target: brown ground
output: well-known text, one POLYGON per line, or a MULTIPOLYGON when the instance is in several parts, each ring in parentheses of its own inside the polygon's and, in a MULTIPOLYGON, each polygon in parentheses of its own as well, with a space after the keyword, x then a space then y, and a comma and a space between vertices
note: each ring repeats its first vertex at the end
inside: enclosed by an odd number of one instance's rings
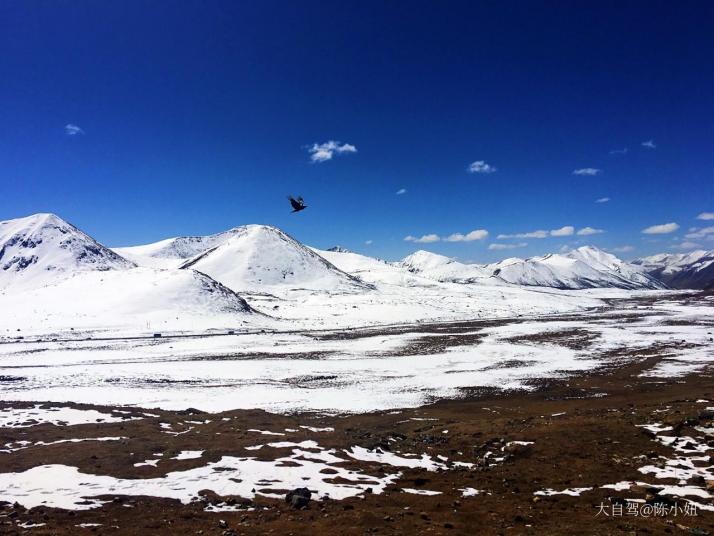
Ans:
MULTIPOLYGON (((639 473, 637 468, 657 462, 659 456, 673 457, 673 450, 653 440, 638 424, 662 423, 676 426, 672 434, 701 436, 692 426, 712 426, 712 415, 702 410, 714 404, 714 369, 683 378, 655 380, 637 377, 667 354, 668 348, 662 346, 632 355, 624 349, 612 353, 612 366, 580 377, 542 382, 533 393, 471 392, 466 399, 439 402, 421 408, 338 417, 306 415, 283 416, 257 411, 232 411, 219 414, 146 410, 161 417, 115 423, 57 427, 47 424, 21 429, 0 428, 0 445, 18 440, 43 441, 80 437, 127 436, 127 441, 35 447, 0 456, 0 472, 23 471, 38 465, 57 463, 76 466, 83 472, 129 478, 148 478, 200 466, 226 455, 256 456, 270 460, 286 452, 267 448, 248 453, 242 448, 268 441, 246 429, 281 430, 305 425, 336 428, 334 432, 314 434, 303 430, 276 440, 316 439, 324 448, 377 447, 478 463, 487 450, 498 450, 506 441, 518 440, 534 441, 530 447, 516 448, 502 464, 433 472, 400 468, 404 477, 385 493, 344 500, 312 501, 306 510, 292 510, 285 502, 257 496, 254 501, 206 495, 205 500, 184 506, 176 501, 146 497, 119 497, 98 509, 74 512, 47 508, 26 509, 16 505, 0 505, 0 534, 207 534, 457 534, 714 534, 714 512, 698 511, 696 516, 680 514, 654 517, 596 515, 602 502, 612 514, 612 504, 629 497, 658 501, 648 489, 615 491, 598 487, 626 480, 657 482, 653 476, 639 473), (248 502, 254 511, 211 513, 203 509, 211 501, 248 502), (175 436, 160 432, 158 422, 172 422, 174 430, 186 430, 185 420, 211 419, 209 424, 195 425, 190 432, 175 436), (563 495, 536 497, 535 490, 592 487, 596 488, 577 497, 563 495), (168 459, 180 450, 207 450, 201 459, 177 461, 168 459), (158 468, 132 466, 160 451, 165 454, 158 468), (429 489, 444 492, 436 497, 401 493, 400 487, 429 489), (458 489, 473 487, 488 492, 464 499, 458 489), (26 530, 17 525, 28 521, 47 525, 26 530), (102 523, 101 527, 77 528, 79 523, 102 523)), ((590 341, 586 333, 553 334, 552 342, 586 348, 590 341)), ((355 467, 379 475, 379 464, 355 462, 355 467)), ((709 455, 714 455, 714 436, 709 436, 709 455)))

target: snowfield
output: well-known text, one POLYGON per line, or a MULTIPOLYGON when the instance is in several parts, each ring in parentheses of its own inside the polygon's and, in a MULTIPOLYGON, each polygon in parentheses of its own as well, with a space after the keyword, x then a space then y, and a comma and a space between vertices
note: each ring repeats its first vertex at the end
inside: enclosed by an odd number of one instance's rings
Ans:
POLYGON ((620 348, 653 353, 658 345, 668 346, 666 359, 645 375, 674 376, 696 371, 714 362, 706 321, 714 311, 714 305, 684 308, 665 301, 646 311, 633 311, 612 315, 584 315, 576 319, 558 318, 452 326, 447 324, 386 330, 375 328, 347 336, 341 331, 312 331, 162 338, 40 342, 7 342, 1 346, 0 373, 19 380, 1 383, 4 400, 42 400, 125 405, 178 410, 190 407, 213 412, 235 409, 258 408, 281 413, 304 411, 346 413, 419 406, 438 398, 458 397, 475 388, 528 389, 540 378, 556 378, 614 363, 607 353, 620 348), (559 336, 578 330, 574 337, 592 339, 592 345, 582 348, 557 342, 559 336), (686 319, 695 325, 680 325, 669 321, 686 319), (530 342, 530 336, 544 337, 546 342, 530 342), (691 346, 679 346, 683 339, 691 346))

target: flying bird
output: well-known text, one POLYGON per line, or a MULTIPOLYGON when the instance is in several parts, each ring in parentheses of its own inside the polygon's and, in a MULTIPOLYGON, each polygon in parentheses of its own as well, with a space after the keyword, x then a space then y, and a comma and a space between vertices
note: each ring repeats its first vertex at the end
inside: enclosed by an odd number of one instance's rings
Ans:
POLYGON ((292 212, 298 212, 307 208, 305 204, 304 203, 303 198, 300 196, 296 199, 291 196, 287 196, 293 208, 292 212))

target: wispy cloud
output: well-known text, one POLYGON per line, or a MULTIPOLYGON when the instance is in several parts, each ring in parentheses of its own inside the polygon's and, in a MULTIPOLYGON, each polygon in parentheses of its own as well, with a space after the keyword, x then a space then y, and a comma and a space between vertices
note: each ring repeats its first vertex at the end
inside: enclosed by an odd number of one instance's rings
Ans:
POLYGON ((479 173, 488 174, 496 172, 498 169, 482 160, 478 160, 480 161, 475 161, 471 163, 468 167, 468 173, 479 173))
POLYGON ((691 250, 696 249, 701 247, 701 245, 697 243, 689 241, 685 241, 679 244, 675 244, 673 247, 677 249, 686 250, 691 250))
POLYGON ((402 188, 397 191, 396 190, 396 195, 402 195, 406 193, 407 193, 407 189, 403 188, 402 188))
POLYGON ((714 240, 714 225, 709 227, 701 228, 694 228, 690 229, 690 232, 685 235, 685 238, 689 240, 699 240, 703 239, 708 240, 714 240))
POLYGON ((66 124, 64 128, 66 135, 71 136, 81 135, 85 134, 84 130, 80 127, 77 125, 69 123, 70 124, 66 124))
POLYGON ((559 229, 551 230, 550 233, 551 236, 569 236, 573 235, 575 230, 573 226, 565 226, 559 229))
POLYGON ((606 203, 610 201, 610 198, 608 197, 603 197, 601 198, 597 199, 596 198, 595 203, 606 203))
POLYGON ((497 239, 527 238, 545 238, 549 235, 548 231, 542 230, 535 231, 522 233, 508 234, 498 234, 497 239))
POLYGON ((405 241, 419 243, 430 243, 442 241, 451 242, 470 242, 487 238, 489 234, 487 230, 483 229, 478 229, 467 233, 454 233, 443 238, 434 233, 426 234, 420 237, 417 237, 410 235, 404 238, 405 241))
POLYGON ((644 141, 640 144, 644 147, 650 149, 655 149, 657 146, 652 139, 644 141))
POLYGON ((500 243, 493 243, 488 246, 488 250, 507 250, 521 248, 525 247, 529 244, 525 243, 504 244, 500 243))
POLYGON ((594 176, 599 174, 603 171, 601 169, 588 167, 589 168, 582 168, 573 170, 572 174, 574 175, 583 176, 594 176))
POLYGON ((674 232, 679 229, 680 226, 676 223, 672 222, 671 223, 661 224, 651 226, 646 228, 641 231, 644 234, 666 234, 674 232))
POLYGON ((714 212, 701 212, 697 217, 697 219, 702 220, 714 220, 714 212))
POLYGON ((474 230, 466 234, 458 233, 452 234, 444 239, 445 241, 450 242, 467 242, 485 239, 489 234, 487 230, 481 229, 477 229, 479 230, 474 230))
POLYGON ((358 152, 355 146, 347 143, 342 143, 338 141, 331 140, 320 144, 315 143, 307 149, 310 154, 310 158, 312 162, 324 162, 332 159, 335 154, 354 153, 358 152))
POLYGON ((366 240, 365 243, 366 245, 370 245, 373 244, 373 240, 369 239, 371 240, 366 240))
POLYGON ((614 155, 624 155, 628 153, 628 149, 626 146, 625 148, 619 149, 617 149, 609 151, 609 154, 614 155))
POLYGON ((420 237, 415 237, 410 235, 405 237, 404 240, 409 242, 422 243, 431 243, 441 241, 440 237, 436 234, 427 234, 420 237))
POLYGON ((616 247, 611 249, 612 252, 621 253, 625 253, 633 251, 635 249, 633 246, 629 245, 623 245, 625 246, 616 247))
POLYGON ((575 230, 573 226, 565 226, 558 229, 548 231, 546 230, 538 230, 529 232, 509 234, 499 234, 496 239, 511 239, 515 238, 526 239, 542 239, 551 236, 555 237, 570 236, 574 234, 575 230))
POLYGON ((604 230, 590 227, 584 227, 577 231, 577 235, 582 236, 588 236, 592 235, 601 234, 605 232, 604 230))

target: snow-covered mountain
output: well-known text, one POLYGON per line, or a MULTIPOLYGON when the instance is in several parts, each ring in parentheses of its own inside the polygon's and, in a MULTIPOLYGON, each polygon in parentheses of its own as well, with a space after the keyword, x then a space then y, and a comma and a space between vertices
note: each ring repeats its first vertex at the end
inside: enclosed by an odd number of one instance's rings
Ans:
POLYGON ((86 271, 126 270, 135 267, 133 263, 100 244, 77 228, 53 214, 36 214, 31 216, 0 222, 0 289, 11 287, 29 287, 50 284, 65 276, 86 271))
POLYGON ((42 330, 129 329, 134 331, 160 328, 174 330, 194 329, 201 325, 240 326, 253 311, 244 300, 234 292, 203 274, 190 270, 141 268, 96 241, 72 225, 52 214, 37 214, 28 217, 0 222, 0 325, 21 327, 25 333, 42 330))
POLYGON ((327 250, 311 249, 325 259, 344 272, 358 277, 365 282, 376 285, 388 285, 404 287, 429 286, 434 286, 437 282, 412 273, 395 263, 388 262, 383 260, 359 254, 337 246, 327 250))
POLYGON ((21 327, 21 334, 45 333, 98 331, 113 333, 145 334, 155 332, 177 332, 240 327, 247 324, 267 324, 270 319, 256 314, 240 296, 205 275, 189 270, 160 270, 148 268, 135 268, 127 270, 77 272, 74 276, 61 279, 54 284, 24 289, 20 292, 0 293, 0 326, 14 332, 21 327))
POLYGON ((365 283, 355 276, 347 274, 313 251, 277 228, 264 225, 248 225, 233 229, 231 237, 216 246, 205 251, 182 264, 180 268, 197 270, 213 278, 236 291, 271 291, 273 287, 299 288, 337 292, 371 290, 371 286, 365 283))
POLYGON ((493 277, 493 272, 480 265, 462 263, 448 257, 420 250, 402 259, 397 265, 415 274, 442 282, 463 283, 461 284, 479 283, 498 284, 503 282, 497 277, 493 277))
POLYGON ((632 261, 632 264, 639 266, 642 270, 673 288, 684 289, 709 289, 714 288, 714 250, 708 251, 698 250, 688 253, 661 254, 645 257, 632 261))
POLYGON ((623 261, 613 255, 591 246, 584 246, 564 254, 550 254, 526 259, 512 258, 489 265, 493 274, 512 284, 531 286, 542 286, 565 289, 602 288, 643 289, 661 289, 667 287, 637 267, 623 261))
POLYGON ((114 252, 132 261, 138 265, 157 268, 177 268, 186 261, 224 242, 239 232, 241 228, 235 228, 222 232, 205 236, 195 236, 175 237, 144 245, 125 247, 112 248, 114 252))
POLYGON ((539 286, 563 289, 605 288, 640 289, 655 289, 666 288, 662 284, 639 268, 631 265, 606 252, 590 246, 583 246, 564 255, 552 254, 525 259, 509 258, 499 262, 487 265, 465 264, 444 256, 424 251, 416 251, 397 264, 415 274, 443 282, 497 285, 507 283, 524 286, 539 286))
MULTIPOLYGON (((271 326, 286 321, 308 327, 415 321, 426 319, 457 319, 570 310, 598 302, 573 293, 527 288, 536 286, 569 289, 605 287, 629 289, 664 288, 645 271, 645 267, 628 264, 598 249, 585 247, 563 255, 548 255, 526 259, 509 259, 490 265, 469 264, 421 250, 398 262, 388 262, 338 248, 325 251, 307 247, 280 230, 266 225, 247 225, 205 237, 178 237, 143 246, 110 250, 70 224, 51 214, 41 214, 0 223, 0 330, 6 332, 43 333, 101 331, 114 334, 222 329, 237 326, 271 326), (246 293, 249 305, 238 293, 246 293), (259 310, 271 316, 255 314, 259 310)), ((650 259, 647 269, 660 262, 680 266, 696 259, 650 259)), ((711 270, 711 254, 697 256, 698 266, 711 270)))

